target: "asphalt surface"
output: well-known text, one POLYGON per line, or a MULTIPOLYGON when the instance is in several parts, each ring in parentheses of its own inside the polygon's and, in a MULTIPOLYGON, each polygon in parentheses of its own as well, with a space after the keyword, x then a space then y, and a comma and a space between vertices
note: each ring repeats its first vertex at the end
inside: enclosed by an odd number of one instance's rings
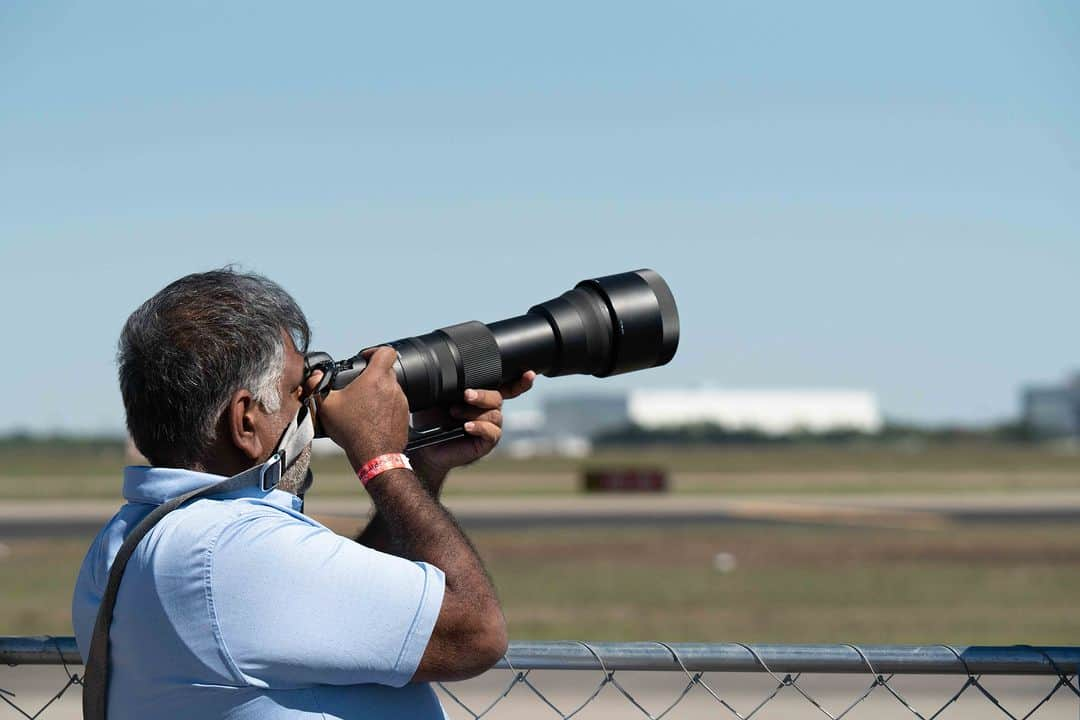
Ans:
MULTIPOLYGON (((673 526, 748 523, 914 528, 940 528, 951 522, 999 522, 1072 521, 1080 519, 1080 491, 1047 491, 1020 493, 984 493, 957 495, 867 495, 736 497, 712 495, 641 495, 510 497, 451 497, 445 502, 466 529, 511 529, 552 527, 673 526)), ((80 537, 93 536, 120 506, 115 501, 25 501, 5 501, 0 507, 0 539, 80 537)), ((329 524, 355 519, 359 523, 370 514, 371 504, 364 498, 311 497, 305 511, 329 524)))

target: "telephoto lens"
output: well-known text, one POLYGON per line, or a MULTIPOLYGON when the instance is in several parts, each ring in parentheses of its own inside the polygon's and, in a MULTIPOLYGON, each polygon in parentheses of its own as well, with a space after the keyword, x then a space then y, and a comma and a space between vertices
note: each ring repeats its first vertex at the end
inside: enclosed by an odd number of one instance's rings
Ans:
MULTIPOLYGON (((644 269, 585 280, 555 298, 531 307, 525 314, 488 324, 470 321, 382 344, 394 347, 398 354, 394 370, 413 412, 459 403, 466 388, 497 388, 530 370, 552 377, 573 374, 589 374, 602 377, 665 365, 673 358, 679 342, 679 320, 675 300, 665 280, 654 270, 644 269)), ((308 365, 330 370, 329 389, 340 389, 357 377, 368 364, 361 354, 335 364, 325 353, 309 353, 308 365)))

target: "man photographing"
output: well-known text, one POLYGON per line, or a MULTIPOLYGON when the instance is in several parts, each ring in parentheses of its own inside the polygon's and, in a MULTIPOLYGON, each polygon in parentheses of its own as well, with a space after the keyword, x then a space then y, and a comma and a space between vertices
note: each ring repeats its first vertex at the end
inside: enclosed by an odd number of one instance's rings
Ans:
MULTIPOLYGON (((438 498, 448 470, 487 455, 500 439, 502 401, 528 391, 536 374, 529 372, 499 390, 465 390, 465 402, 451 412, 466 423, 467 437, 402 455, 408 436, 409 404, 394 375, 395 350, 383 347, 367 354, 368 367, 357 379, 318 402, 318 421, 342 449, 372 498, 377 513, 355 541, 338 535, 300 512, 309 483, 310 442, 284 455, 286 465, 275 488, 249 483, 222 493, 195 498, 164 516, 131 551, 116 598, 107 642, 109 718, 442 718, 444 713, 427 682, 472 677, 496 663, 507 647, 505 620, 479 557, 438 498)), ((122 331, 119 352, 120 383, 131 437, 153 466, 124 469, 125 504, 96 537, 82 565, 73 596, 72 615, 79 651, 86 662, 114 560, 130 532, 157 508, 192 491, 271 465, 286 438, 292 437, 320 375, 303 371, 310 330, 301 310, 282 288, 261 276, 224 269, 182 277, 159 292, 131 315, 122 331)))

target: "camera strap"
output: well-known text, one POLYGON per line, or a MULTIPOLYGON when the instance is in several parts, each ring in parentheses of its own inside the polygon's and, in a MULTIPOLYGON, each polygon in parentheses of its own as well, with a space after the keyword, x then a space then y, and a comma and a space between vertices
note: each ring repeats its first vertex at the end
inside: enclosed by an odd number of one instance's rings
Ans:
POLYGON ((266 462, 216 483, 196 489, 167 501, 154 509, 128 534, 114 558, 96 618, 84 673, 82 702, 84 720, 106 720, 109 679, 109 631, 120 585, 126 565, 139 543, 164 516, 190 501, 204 497, 231 492, 255 485, 266 493, 276 487, 285 469, 300 456, 302 451, 314 438, 314 428, 311 414, 305 404, 284 431, 275 451, 266 462))

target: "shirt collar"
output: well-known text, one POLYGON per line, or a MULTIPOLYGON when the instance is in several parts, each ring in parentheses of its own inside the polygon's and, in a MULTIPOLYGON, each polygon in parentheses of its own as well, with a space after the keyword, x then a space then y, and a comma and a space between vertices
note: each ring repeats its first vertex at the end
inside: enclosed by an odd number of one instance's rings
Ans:
MULTIPOLYGON (((178 468, 139 466, 126 466, 124 470, 123 497, 130 502, 159 505, 170 499, 186 493, 225 480, 225 476, 199 472, 178 468)), ((222 498, 238 498, 245 497, 258 498, 273 505, 298 511, 302 508, 302 501, 299 497, 282 490, 275 489, 265 492, 255 483, 250 486, 215 496, 222 498)))

